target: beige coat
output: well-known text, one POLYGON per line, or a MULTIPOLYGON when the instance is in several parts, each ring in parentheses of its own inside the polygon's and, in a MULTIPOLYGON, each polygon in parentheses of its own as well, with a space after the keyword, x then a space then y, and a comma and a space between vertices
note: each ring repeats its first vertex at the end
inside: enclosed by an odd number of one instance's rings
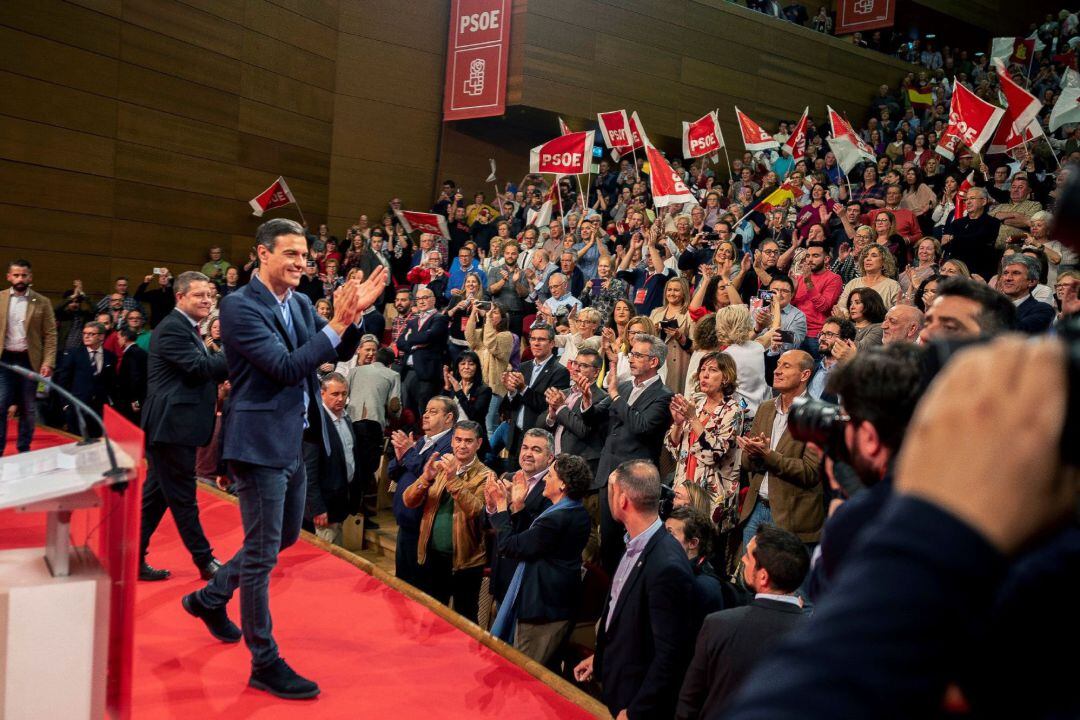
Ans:
MULTIPOLYGON (((45 296, 29 288, 28 297, 26 324, 28 351, 31 366, 34 371, 38 371, 46 364, 51 368, 56 368, 57 338, 57 330, 54 312, 50 302, 45 296)), ((0 291, 0 348, 6 340, 9 305, 11 294, 10 290, 0 291)))

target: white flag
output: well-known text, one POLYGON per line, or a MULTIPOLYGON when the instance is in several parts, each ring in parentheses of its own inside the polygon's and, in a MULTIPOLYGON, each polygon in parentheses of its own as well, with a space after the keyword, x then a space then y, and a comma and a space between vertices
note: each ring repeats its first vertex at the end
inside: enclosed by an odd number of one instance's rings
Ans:
POLYGON ((1066 124, 1080 123, 1080 87, 1062 87, 1059 98, 1052 110, 1049 121, 1048 129, 1052 132, 1066 124))

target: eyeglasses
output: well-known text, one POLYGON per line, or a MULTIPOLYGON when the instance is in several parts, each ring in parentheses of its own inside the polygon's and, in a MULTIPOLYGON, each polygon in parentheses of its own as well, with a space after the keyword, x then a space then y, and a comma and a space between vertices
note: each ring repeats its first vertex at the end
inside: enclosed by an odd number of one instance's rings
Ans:
POLYGON ((770 250, 761 250, 762 254, 767 255, 778 255, 780 250, 776 249, 772 249, 770 250))
POLYGON ((629 357, 637 359, 648 358, 652 356, 648 354, 635 351, 631 351, 629 354, 629 357))
POLYGON ((830 337, 834 338, 839 337, 839 333, 834 332, 830 331, 821 331, 819 334, 819 338, 830 338, 830 337))
POLYGON ((791 290, 787 288, 779 288, 771 291, 775 294, 784 295, 788 295, 793 294, 791 290))

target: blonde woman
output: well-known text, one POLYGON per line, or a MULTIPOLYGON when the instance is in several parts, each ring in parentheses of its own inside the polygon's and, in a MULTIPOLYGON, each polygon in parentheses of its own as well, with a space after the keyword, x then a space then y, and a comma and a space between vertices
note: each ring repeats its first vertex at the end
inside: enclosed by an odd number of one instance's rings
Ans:
POLYGON ((723 307, 716 314, 716 336, 719 349, 729 355, 735 362, 737 370, 737 392, 741 400, 745 402, 746 420, 751 420, 756 414, 758 406, 771 396, 771 390, 766 381, 764 360, 765 348, 754 340, 753 324, 748 306, 744 304, 723 307))
POLYGON ((509 317, 504 307, 499 303, 492 302, 489 307, 481 310, 480 303, 474 303, 465 327, 465 336, 471 349, 479 356, 483 381, 492 389, 492 395, 486 418, 486 422, 489 438, 493 435, 499 423, 498 407, 507 390, 501 379, 508 368, 513 345, 513 336, 508 329, 509 317), (477 328, 482 317, 484 326, 477 328))
POLYGON ((832 314, 846 316, 848 297, 855 288, 869 288, 875 290, 882 300, 887 310, 895 305, 902 295, 901 285, 895 278, 897 273, 896 262, 893 256, 885 246, 875 243, 863 248, 857 258, 857 268, 860 275, 846 284, 832 314))
POLYGON ((564 349, 557 360, 565 367, 569 367, 586 341, 599 335, 601 317, 599 312, 592 308, 585 308, 575 313, 571 313, 569 320, 573 332, 566 334, 556 334, 554 341, 556 346, 564 349))
POLYGON ((665 340, 668 350, 666 363, 668 370, 665 384, 674 392, 680 392, 684 386, 692 348, 692 341, 690 336, 691 320, 688 308, 690 297, 689 288, 685 279, 680 277, 674 277, 665 282, 664 295, 665 304, 651 312, 650 318, 656 326, 660 337, 665 340))
MULTIPOLYGON (((629 361, 630 345, 634 337, 640 334, 656 336, 657 332, 655 324, 646 316, 635 316, 627 323, 625 338, 621 339, 616 337, 613 330, 606 328, 603 335, 601 350, 607 363, 606 372, 611 372, 613 367, 616 373, 618 383, 632 380, 629 361)), ((666 382, 668 369, 666 361, 659 367, 658 374, 661 382, 666 382)))

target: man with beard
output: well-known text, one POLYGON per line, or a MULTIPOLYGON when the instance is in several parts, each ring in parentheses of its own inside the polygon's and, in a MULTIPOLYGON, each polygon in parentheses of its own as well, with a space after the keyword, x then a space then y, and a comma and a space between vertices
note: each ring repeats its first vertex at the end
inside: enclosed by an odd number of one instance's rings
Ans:
MULTIPOLYGON (((32 270, 30 261, 19 259, 9 263, 7 279, 10 284, 9 290, 0 294, 0 358, 4 362, 35 371, 46 377, 50 376, 56 366, 57 334, 54 312, 48 299, 30 288, 32 281, 32 270)), ((0 371, 0 396, 5 410, 13 405, 17 406, 19 414, 17 452, 29 452, 35 426, 36 382, 4 369, 0 371)), ((0 451, 6 446, 7 420, 0 429, 0 451)))
POLYGON ((794 294, 790 304, 802 311, 806 318, 807 335, 800 349, 810 352, 815 358, 819 357, 818 339, 825 322, 842 293, 844 283, 838 274, 829 269, 829 255, 822 242, 813 241, 807 244, 804 262, 807 273, 799 274, 796 278, 794 294))
MULTIPOLYGON (((842 503, 834 499, 830 507, 830 516, 822 531, 819 560, 812 570, 809 588, 815 602, 827 592, 846 556, 863 530, 872 524, 892 492, 892 463, 900 450, 907 427, 921 394, 921 355, 916 347, 907 343, 896 343, 859 354, 835 369, 829 379, 827 391, 842 398, 842 409, 851 418, 844 426, 844 438, 849 463, 864 489, 842 503)), ((835 494, 841 494, 832 476, 836 474, 835 469, 829 476, 835 494)))
POLYGON ((817 341, 819 359, 815 366, 814 373, 807 387, 807 392, 813 398, 835 403, 835 396, 826 392, 829 374, 846 354, 844 348, 853 348, 857 330, 851 321, 842 317, 835 316, 827 319, 823 325, 817 341), (833 349, 840 345, 842 349, 833 349))
POLYGON ((489 278, 488 291, 492 300, 501 304, 507 311, 510 331, 520 335, 526 306, 525 298, 529 295, 530 286, 525 273, 518 262, 520 250, 517 244, 511 242, 503 246, 504 265, 492 269, 489 278))

